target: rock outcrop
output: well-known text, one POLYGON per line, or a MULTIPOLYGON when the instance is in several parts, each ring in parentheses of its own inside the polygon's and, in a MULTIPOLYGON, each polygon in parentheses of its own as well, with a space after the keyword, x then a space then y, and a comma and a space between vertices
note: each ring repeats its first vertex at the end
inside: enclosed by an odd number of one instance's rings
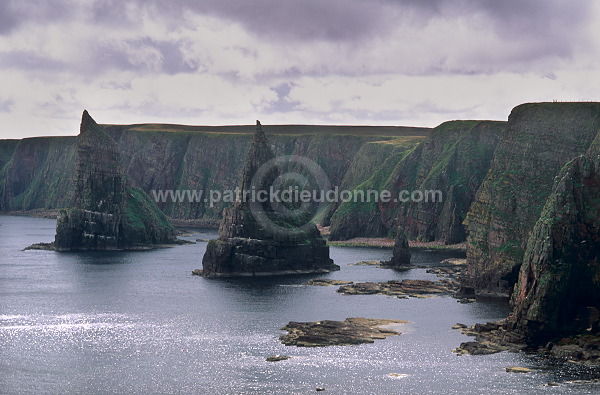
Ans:
POLYGON ((312 322, 291 322, 281 329, 289 333, 280 336, 281 342, 287 346, 308 347, 316 347, 350 345, 354 345, 366 343, 372 343, 378 339, 384 339, 389 336, 399 335, 402 333, 396 330, 383 328, 383 326, 387 326, 396 324, 405 324, 409 321, 386 319, 347 318, 345 321, 335 321, 327 320, 312 322))
POLYGON ((283 175, 274 160, 275 156, 258 121, 257 120, 256 132, 247 156, 240 185, 240 194, 234 206, 225 209, 218 239, 210 241, 202 261, 204 276, 214 277, 233 276, 254 276, 305 273, 324 273, 340 269, 329 257, 329 248, 317 229, 316 225, 303 216, 288 215, 291 209, 276 210, 270 189, 278 178, 283 175), (254 191, 268 193, 266 201, 262 202, 246 194, 254 191))
POLYGON ((57 221, 57 228, 54 247, 60 251, 133 249, 176 242, 175 230, 164 215, 141 189, 130 186, 131 182, 123 168, 119 148, 113 139, 84 111, 81 122, 80 133, 77 139, 77 158, 71 208, 62 210, 57 221))
POLYGON ((503 134, 496 150, 490 170, 478 191, 465 222, 468 229, 467 255, 469 268, 470 285, 479 292, 501 293, 509 294, 517 281, 519 269, 530 234, 539 218, 548 197, 551 193, 554 178, 565 164, 586 151, 600 128, 600 103, 529 103, 514 108, 509 117, 508 126, 503 134))
POLYGON ((385 266, 393 268, 402 268, 410 265, 410 261, 411 255, 409 249, 409 245, 408 240, 405 233, 402 229, 398 229, 394 241, 393 254, 390 260, 385 263, 385 266))

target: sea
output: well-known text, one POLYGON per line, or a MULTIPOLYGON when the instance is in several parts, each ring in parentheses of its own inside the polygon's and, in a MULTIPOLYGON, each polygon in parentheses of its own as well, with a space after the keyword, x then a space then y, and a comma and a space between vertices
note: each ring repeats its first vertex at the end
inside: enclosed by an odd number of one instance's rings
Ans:
MULTIPOLYGON (((233 279, 208 279, 190 274, 202 264, 207 239, 216 238, 216 230, 191 229, 182 238, 196 243, 149 251, 64 253, 23 249, 34 243, 53 241, 56 220, 13 216, 0 216, 0 393, 5 394, 254 394, 304 394, 322 390, 329 394, 600 394, 600 384, 588 380, 600 377, 598 369, 545 358, 536 354, 504 352, 485 356, 457 355, 451 351, 463 342, 473 340, 450 327, 457 323, 471 324, 502 319, 510 312, 507 298, 478 298, 475 303, 461 304, 451 297, 401 299, 379 295, 344 295, 336 292, 336 286, 308 286, 303 283, 315 277, 354 281, 381 281, 411 279, 439 279, 422 268, 400 271, 353 264, 361 261, 390 259, 391 248, 331 247, 331 256, 342 270, 329 274, 233 279), (363 345, 305 348, 283 345, 279 340, 283 326, 292 321, 342 320, 351 317, 396 319, 410 321, 400 327, 401 334, 363 345), (505 368, 515 366, 530 368, 530 373, 508 373, 505 368), (291 356, 286 361, 266 362, 266 358, 273 355, 291 356)), ((453 253, 437 250, 413 250, 413 263, 433 268, 453 253)))

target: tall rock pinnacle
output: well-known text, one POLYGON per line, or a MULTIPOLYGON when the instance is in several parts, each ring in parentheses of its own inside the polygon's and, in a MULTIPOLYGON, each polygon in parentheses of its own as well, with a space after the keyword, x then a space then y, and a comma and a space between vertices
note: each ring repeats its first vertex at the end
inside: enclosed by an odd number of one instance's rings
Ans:
MULTIPOLYGON (((295 227, 294 223, 278 215, 272 208, 269 201, 256 205, 251 193, 237 202, 234 207, 225 208, 219 232, 219 239, 210 241, 202 261, 203 267, 202 274, 209 277, 228 276, 252 276, 301 273, 324 273, 340 269, 329 257, 329 249, 314 223, 310 222, 300 229, 295 227), (289 232, 279 232, 273 229, 273 219, 289 232), (273 215, 271 219, 267 214, 273 215)), ((277 178, 283 175, 274 163, 275 156, 262 129, 261 124, 257 120, 256 129, 251 146, 248 152, 240 184, 242 193, 264 191, 266 196, 270 196, 269 189, 277 178)))
POLYGON ((84 110, 78 137, 76 171, 74 185, 72 207, 61 212, 57 221, 57 229, 54 246, 58 251, 85 250, 104 250, 142 248, 152 245, 172 243, 176 241, 174 234, 175 230, 164 215, 141 189, 133 187, 122 165, 120 149, 117 143, 93 119, 88 112, 84 110))

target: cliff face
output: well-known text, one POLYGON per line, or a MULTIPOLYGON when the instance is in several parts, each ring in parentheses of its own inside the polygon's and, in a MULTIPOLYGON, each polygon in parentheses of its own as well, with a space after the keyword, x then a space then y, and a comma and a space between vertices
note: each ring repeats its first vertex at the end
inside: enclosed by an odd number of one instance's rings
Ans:
POLYGON ((257 129, 247 155, 240 183, 241 197, 233 207, 225 209, 224 216, 219 232, 219 239, 210 241, 202 261, 204 276, 246 276, 303 273, 323 273, 339 269, 329 257, 329 248, 319 233, 314 223, 308 221, 304 216, 288 215, 290 208, 283 210, 277 210, 272 201, 260 202, 253 198, 246 199, 244 193, 252 191, 269 191, 271 186, 277 187, 275 181, 285 176, 285 172, 273 161, 275 155, 262 130, 261 125, 257 121, 257 129))
POLYGON ((490 170, 478 191, 465 222, 468 230, 467 254, 471 284, 478 292, 496 292, 509 293, 515 283, 528 238, 541 213, 552 188, 554 177, 567 162, 586 151, 600 128, 600 103, 535 103, 518 106, 510 114, 507 128, 498 144, 490 170))
MULTIPOLYGON (((401 138, 388 141, 381 141, 364 144, 357 153, 340 185, 339 190, 358 191, 365 193, 369 190, 380 191, 384 189, 391 175, 396 167, 415 147, 423 138, 401 138)), ((380 205, 373 199, 370 201, 357 201, 339 202, 331 206, 331 229, 330 240, 344 240, 359 236, 376 237, 385 237, 389 232, 389 226, 381 219, 380 205)))
MULTIPOLYGON (((175 125, 142 124, 138 125, 108 125, 100 126, 118 145, 124 170, 132 181, 132 185, 141 188, 154 200, 153 191, 186 190, 205 190, 205 195, 191 202, 186 195, 174 201, 169 197, 155 201, 160 209, 172 218, 187 220, 205 219, 211 222, 221 219, 222 210, 231 204, 219 201, 212 206, 203 199, 209 191, 221 191, 234 189, 237 185, 252 138, 249 126, 212 127, 175 125)), ((76 162, 77 142, 75 137, 47 137, 18 140, 0 140, 0 211, 9 211, 39 209, 51 209, 67 207, 70 201, 76 162)), ((297 155, 304 156, 318 163, 325 171, 333 185, 339 185, 358 152, 367 142, 392 140, 402 136, 427 136, 430 129, 422 128, 283 125, 265 127, 276 155, 297 155)))
POLYGON ((391 191, 393 199, 389 202, 369 205, 363 204, 342 204, 332 218, 331 239, 345 239, 358 236, 384 236, 390 233, 394 234, 396 227, 403 228, 409 239, 417 239, 427 241, 437 240, 446 243, 457 243, 465 240, 465 231, 462 223, 474 198, 475 194, 489 167, 493 153, 501 133, 505 127, 505 122, 475 121, 451 121, 434 128, 431 135, 418 146, 382 155, 379 163, 384 163, 372 173, 371 177, 355 189, 374 189, 391 191), (401 202, 410 195, 399 196, 400 191, 406 191, 410 194, 414 191, 440 191, 435 202, 430 192, 427 202, 425 196, 415 195, 415 199, 401 202))
POLYGON ((543 343, 554 338, 584 331, 595 325, 597 330, 600 319, 597 312, 600 307, 600 132, 597 139, 598 146, 590 150, 587 155, 580 156, 567 163, 559 173, 551 193, 528 239, 523 262, 512 298, 513 313, 508 320, 513 329, 523 333, 530 343, 543 343))
POLYGON ((18 141, 10 140, 4 140, 0 146, 6 154, 2 160, 4 164, 0 168, 0 211, 63 207, 67 205, 70 197, 67 191, 71 191, 75 167, 76 147, 76 139, 72 137, 47 137, 43 138, 29 138, 18 141))
POLYGON ((57 231, 55 239, 55 248, 60 251, 83 250, 99 250, 132 248, 140 246, 174 242, 174 228, 169 224, 164 215, 139 188, 132 187, 121 162, 120 150, 115 141, 84 111, 82 118, 80 134, 77 139, 77 154, 75 178, 70 209, 62 210, 57 221, 57 231))

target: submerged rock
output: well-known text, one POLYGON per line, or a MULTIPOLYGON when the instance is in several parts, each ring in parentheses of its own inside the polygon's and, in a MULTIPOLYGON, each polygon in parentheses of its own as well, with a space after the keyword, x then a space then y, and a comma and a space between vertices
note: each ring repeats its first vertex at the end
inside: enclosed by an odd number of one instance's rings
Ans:
POLYGON ((320 279, 312 279, 306 282, 305 285, 316 286, 331 286, 344 285, 353 284, 353 282, 351 281, 336 280, 330 279, 322 279, 318 278, 320 279))
POLYGON ((269 362, 276 362, 290 359, 293 357, 281 355, 273 355, 271 356, 266 358, 266 361, 269 362))
POLYGON ((175 230, 166 217, 142 190, 133 186, 122 165, 119 147, 111 137, 84 110, 77 145, 77 159, 72 204, 70 208, 60 211, 56 226, 55 249, 59 251, 135 249, 164 244, 176 243, 175 230))
POLYGON ((366 343, 372 343, 378 339, 383 339, 389 336, 399 335, 401 333, 395 330, 382 328, 382 326, 394 324, 404 324, 409 322, 402 320, 380 319, 352 318, 348 318, 343 321, 328 321, 330 320, 311 322, 291 322, 280 330, 288 331, 288 333, 279 337, 282 343, 289 346, 293 345, 300 347, 319 347, 328 346, 351 345, 366 343))
POLYGON ((278 167, 278 163, 259 122, 257 121, 256 132, 247 156, 240 187, 241 194, 233 207, 225 209, 218 239, 209 241, 202 263, 204 277, 256 276, 309 273, 327 273, 340 268, 329 258, 329 249, 314 223, 303 214, 296 215, 293 209, 272 204, 271 188, 286 175, 278 167), (249 195, 253 191, 268 192, 267 201, 261 202, 249 195))
POLYGON ((528 373, 533 371, 533 370, 528 368, 515 366, 511 366, 513 367, 507 367, 505 368, 506 372, 517 373, 528 373))

